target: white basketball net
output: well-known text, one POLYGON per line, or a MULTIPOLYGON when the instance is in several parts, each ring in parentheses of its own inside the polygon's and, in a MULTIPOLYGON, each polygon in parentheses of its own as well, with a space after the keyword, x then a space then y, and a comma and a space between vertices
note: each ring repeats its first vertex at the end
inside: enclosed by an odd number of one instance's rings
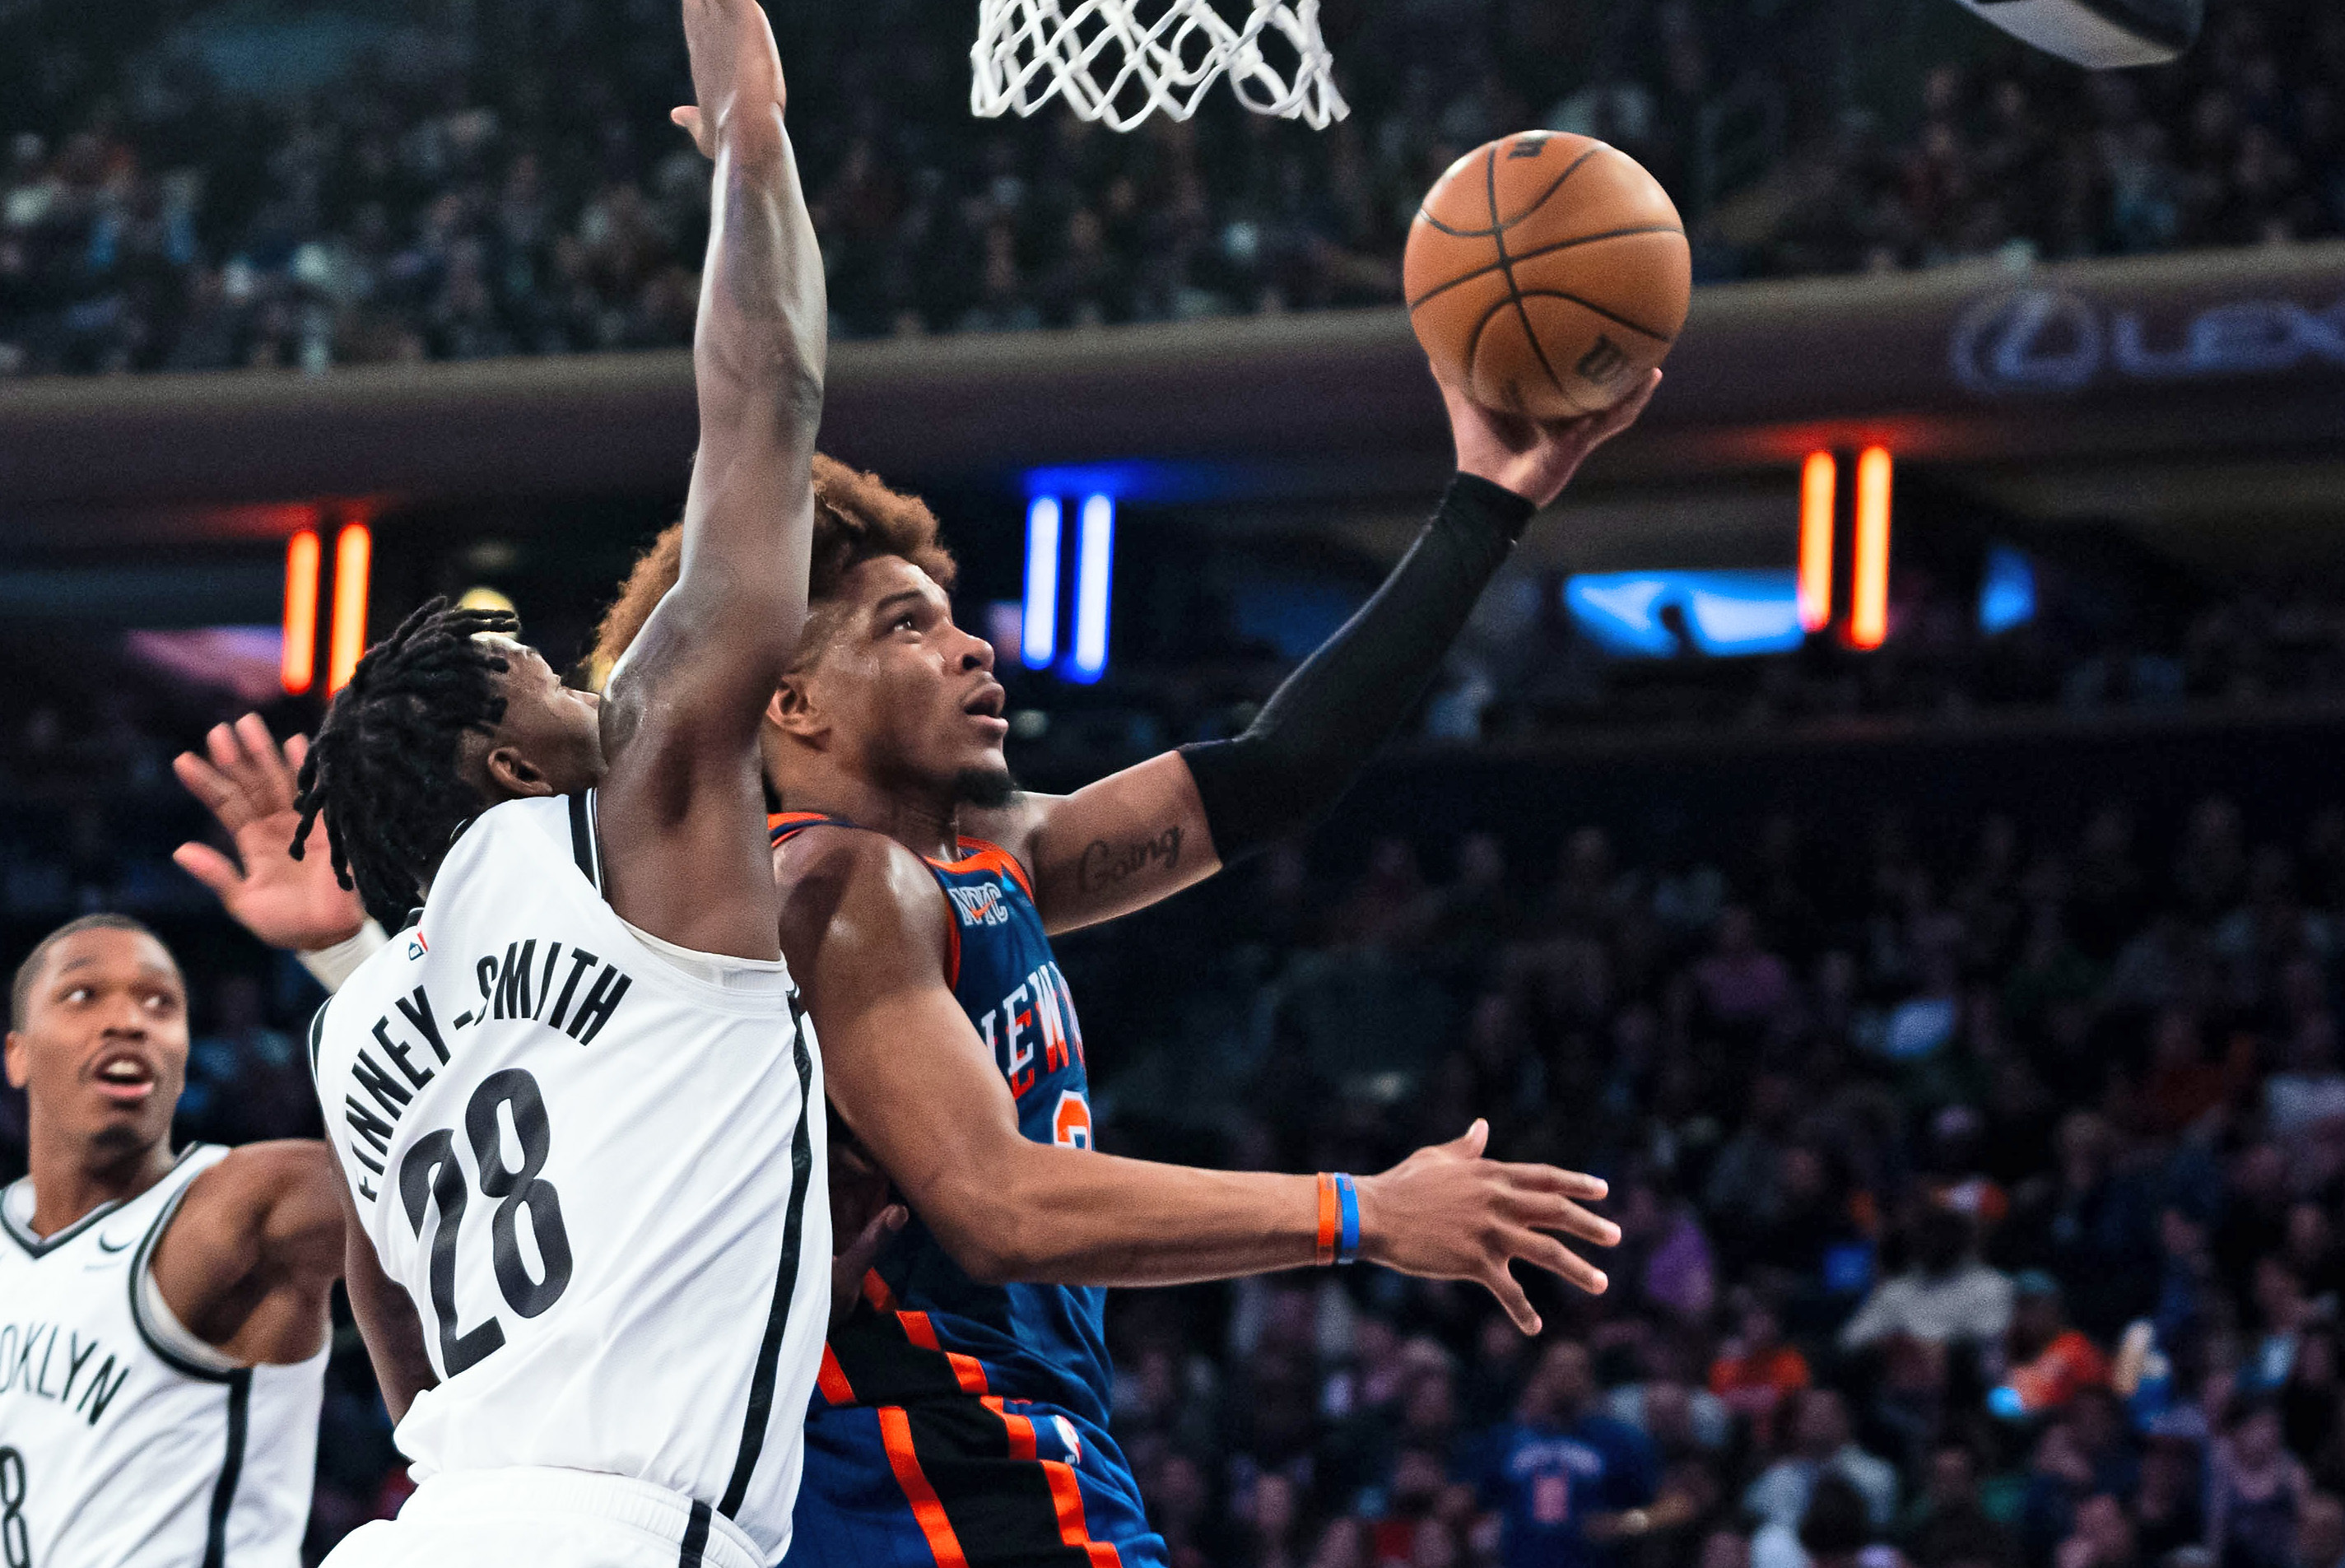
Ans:
POLYGON ((973 60, 972 111, 980 117, 1030 116, 1057 96, 1080 117, 1128 132, 1154 112, 1187 120, 1216 79, 1226 75, 1239 100, 1254 112, 1303 120, 1317 130, 1349 113, 1330 76, 1332 59, 1320 35, 1317 0, 1242 0, 1252 8, 1242 27, 1234 27, 1213 8, 1213 0, 1168 0, 1153 21, 1142 21, 1139 0, 980 0, 980 28, 973 60), (1264 58, 1266 41, 1280 63, 1264 58))

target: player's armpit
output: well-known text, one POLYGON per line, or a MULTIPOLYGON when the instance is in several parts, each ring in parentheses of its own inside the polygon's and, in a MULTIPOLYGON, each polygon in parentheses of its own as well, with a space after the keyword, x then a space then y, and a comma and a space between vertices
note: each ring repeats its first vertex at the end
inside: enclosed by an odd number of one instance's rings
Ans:
POLYGON ((1066 797, 1025 797, 1002 813, 968 813, 971 832, 1001 843, 1031 869, 1035 904, 1053 934, 1132 912, 1208 878, 1222 866, 1193 776, 1179 753, 1168 752, 1108 777, 1066 797))
POLYGON ((188 1330, 241 1364, 290 1364, 316 1354, 328 1330, 325 1303, 343 1263, 343 1217, 333 1193, 339 1181, 325 1144, 310 1140, 284 1140, 244 1145, 197 1177, 157 1247, 150 1267, 165 1304, 188 1330))

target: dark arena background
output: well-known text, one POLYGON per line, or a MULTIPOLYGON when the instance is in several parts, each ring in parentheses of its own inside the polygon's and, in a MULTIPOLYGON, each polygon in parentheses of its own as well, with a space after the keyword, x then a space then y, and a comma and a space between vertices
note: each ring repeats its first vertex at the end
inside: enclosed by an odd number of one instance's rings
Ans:
MULTIPOLYGON (((2171 65, 2090 73, 2002 36, 1949 0, 1335 0, 1323 15, 1350 116, 1320 133, 1211 97, 1193 119, 1119 135, 1066 114, 969 118, 967 10, 951 0, 773 6, 834 312, 825 449, 930 498, 963 565, 958 612, 1000 649, 1022 781, 1063 790, 1185 740, 1231 734, 1396 558, 1449 472, 1442 411, 1399 301, 1401 242, 1424 188, 1466 149, 1530 125, 1601 136, 1651 168, 1684 214, 1698 288, 1658 400, 1534 527, 1424 704, 1315 834, 1149 912, 1063 942, 1109 1150, 1233 1168, 1373 1170, 1487 1115, 1496 1153, 1602 1173, 1626 1235, 1600 1299, 1538 1284, 1546 1345, 1516 1335, 1485 1294, 1364 1268, 1113 1297, 1116 1428, 1180 1568, 2340 1568, 2345 1495, 2345 9, 2328 0, 2211 0, 2198 45, 2171 65), (1505 1444, 1547 1345, 1587 1347, 1598 1407, 1643 1433, 1657 1498, 1634 1531, 1597 1512, 1556 1555, 1509 1537, 1505 1444)), ((191 977, 196 1039, 179 1134, 228 1144, 320 1131, 299 1034, 322 993, 236 928, 169 855, 210 825, 168 768, 212 723, 257 708, 279 737, 310 728, 360 648, 431 593, 501 596, 557 663, 576 658, 632 556, 679 508, 695 432, 690 343, 708 180, 665 115, 689 94, 680 27, 666 0, 0 0, 0 957, 78 912, 118 909, 155 924, 191 977)), ((343 1314, 324 1414, 310 1560, 409 1490, 358 1336, 343 1314)), ((0 1180, 24 1171, 25 1105, 0 1092, 0 1180)))

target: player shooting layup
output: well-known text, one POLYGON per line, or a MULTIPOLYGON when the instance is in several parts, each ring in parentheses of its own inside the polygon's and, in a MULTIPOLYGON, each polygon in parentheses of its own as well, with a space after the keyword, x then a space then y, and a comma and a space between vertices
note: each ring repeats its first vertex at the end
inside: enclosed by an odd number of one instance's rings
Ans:
MULTIPOLYGON (((1208 1173, 1091 1153, 1084 1042, 1048 936, 1140 909, 1294 831, 1331 804, 1414 703, 1536 507, 1555 499, 1587 453, 1636 419, 1659 375, 1611 412, 1544 427, 1490 412, 1445 388, 1461 470, 1426 530, 1368 605, 1284 683, 1244 736, 1160 757, 1060 799, 1015 793, 1005 764, 992 648, 954 625, 945 591, 952 570, 925 506, 832 466, 817 518, 808 625, 767 717, 766 769, 787 809, 772 822, 784 937, 827 1051, 833 1107, 909 1203, 916 1220, 878 1255, 863 1309, 833 1329, 808 1432, 793 1568, 900 1563, 963 1565, 1162 1563, 1166 1554, 1109 1428, 1111 1371, 1099 1286, 1164 1285, 1365 1257, 1409 1273, 1485 1284, 1527 1333, 1540 1323, 1508 1266, 1518 1259, 1594 1290, 1605 1280, 1551 1233, 1610 1244, 1619 1232, 1572 1200, 1603 1195, 1591 1177, 1483 1159, 1484 1125, 1377 1176, 1208 1173)), ((614 656, 669 570, 655 548, 607 622, 601 653, 614 656)))
MULTIPOLYGON (((1154 759, 1061 800, 1014 795, 1004 765, 990 647, 952 626, 943 593, 953 570, 926 505, 817 457, 810 619, 767 718, 766 770, 795 810, 773 821, 785 939, 825 1038, 834 1106, 921 1217, 880 1258, 864 1308, 834 1329, 809 1429, 793 1563, 1026 1563, 1162 1561, 1135 1487, 1106 1431, 1109 1376, 1097 1286, 1200 1280, 1360 1255, 1408 1272, 1484 1282, 1528 1331, 1538 1321, 1507 1265, 1518 1257, 1591 1289, 1604 1279, 1547 1232, 1610 1244, 1618 1231, 1572 1202, 1604 1191, 1585 1176, 1481 1159, 1482 1129, 1376 1177, 1304 1177, 1186 1170, 1091 1154, 1083 1041, 1046 934, 1142 908, 1303 824, 1336 797, 1421 690, 1521 529, 1595 446, 1634 421, 1651 387, 1609 414, 1540 429, 1448 397, 1461 473, 1425 535, 1366 608, 1290 678, 1244 738, 1154 759)), ((348 937, 357 915, 282 856, 283 825, 257 788, 216 807, 247 849, 248 877, 208 877, 232 911, 268 941, 318 948, 348 937)), ((624 652, 678 572, 681 540, 672 532, 645 557, 605 625, 603 652, 624 652)), ((261 774, 281 767, 265 733, 219 730, 213 757, 261 774)))
POLYGON ((772 34, 756 0, 684 0, 696 108, 676 116, 716 162, 716 199, 695 350, 701 439, 685 514, 682 572, 601 698, 565 687, 507 616, 425 606, 365 657, 333 704, 302 769, 300 838, 322 811, 334 860, 378 918, 404 926, 321 1010, 310 1043, 351 1220, 351 1299, 421 1485, 395 1521, 364 1526, 333 1554, 339 1565, 708 1564, 760 1568, 785 1550, 831 1283, 819 1063, 777 941, 777 892, 760 843, 759 718, 805 621, 811 456, 822 397, 826 311, 821 265, 782 121, 783 84, 772 34))
POLYGON ((0 1196, 0 1564, 12 1568, 297 1568, 310 1512, 331 1285, 342 1268, 343 1227, 326 1146, 308 1140, 169 1151, 169 1125, 184 1084, 188 1044, 185 983, 170 952, 136 920, 103 913, 69 921, 38 944, 15 975, 6 1046, 7 1079, 29 1094, 31 1172, 0 1196))

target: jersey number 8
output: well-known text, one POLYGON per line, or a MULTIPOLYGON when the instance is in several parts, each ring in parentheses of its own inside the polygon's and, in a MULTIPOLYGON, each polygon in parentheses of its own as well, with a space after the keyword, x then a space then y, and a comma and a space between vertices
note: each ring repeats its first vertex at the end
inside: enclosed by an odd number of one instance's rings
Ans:
MULTIPOLYGON (((483 1196, 502 1199, 492 1221, 492 1263, 501 1294, 523 1319, 534 1319, 559 1300, 571 1278, 573 1260, 556 1188, 540 1176, 550 1152, 550 1125, 539 1085, 530 1073, 508 1068, 484 1077, 467 1105, 464 1121, 483 1196), (519 1247, 519 1215, 526 1207, 544 1277, 533 1278, 519 1247), (508 1110, 522 1155, 518 1169, 506 1165, 500 1108, 508 1110)), ((400 1186, 408 1218, 420 1241, 427 1209, 436 1204, 440 1219, 431 1247, 429 1282, 445 1371, 452 1378, 503 1346, 504 1329, 495 1318, 460 1333, 456 1298, 456 1251, 470 1186, 455 1154, 453 1132, 442 1128, 418 1140, 401 1163, 400 1186)))
POLYGON ((4 1553, 6 1568, 31 1568, 32 1559, 28 1526, 23 1513, 27 1495, 26 1471, 22 1454, 13 1447, 0 1448, 0 1553, 4 1553))

